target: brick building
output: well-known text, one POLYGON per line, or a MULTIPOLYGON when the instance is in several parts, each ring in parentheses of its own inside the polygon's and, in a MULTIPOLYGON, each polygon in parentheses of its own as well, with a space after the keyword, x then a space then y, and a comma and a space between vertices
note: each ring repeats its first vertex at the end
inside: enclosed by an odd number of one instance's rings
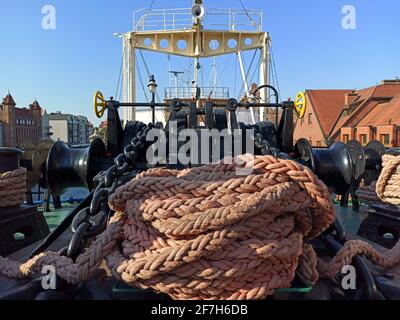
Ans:
POLYGON ((328 146, 330 134, 340 114, 348 94, 352 92, 351 90, 307 90, 306 95, 307 107, 305 115, 303 119, 297 121, 294 137, 296 141, 301 138, 305 138, 309 140, 313 146, 320 147, 328 146))
POLYGON ((15 108, 16 104, 12 96, 9 93, 3 100, 0 106, 0 122, 2 125, 2 138, 1 145, 5 147, 14 147, 17 145, 16 138, 16 121, 15 108))
POLYGON ((355 139, 365 145, 372 140, 379 140, 387 147, 396 147, 400 146, 400 80, 384 80, 380 85, 360 90, 306 90, 307 108, 305 117, 301 120, 297 121, 295 132, 295 141, 302 137, 309 139, 314 146, 319 147, 329 146, 333 141, 342 141, 346 143, 350 140, 355 139))
POLYGON ((0 106, 0 121, 2 129, 2 140, 0 144, 6 147, 14 147, 22 144, 23 143, 30 143, 37 145, 42 139, 42 127, 41 116, 42 110, 39 104, 36 100, 27 108, 17 108, 14 100, 10 93, 3 100, 0 106))

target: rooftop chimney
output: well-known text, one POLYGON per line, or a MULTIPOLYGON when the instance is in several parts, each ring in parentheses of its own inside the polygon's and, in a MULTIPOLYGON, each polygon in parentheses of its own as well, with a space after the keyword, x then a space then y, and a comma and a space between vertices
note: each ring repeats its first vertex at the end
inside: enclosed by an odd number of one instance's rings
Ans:
POLYGON ((347 106, 351 104, 352 103, 357 100, 358 96, 359 96, 358 93, 353 92, 351 93, 345 94, 345 106, 347 106))

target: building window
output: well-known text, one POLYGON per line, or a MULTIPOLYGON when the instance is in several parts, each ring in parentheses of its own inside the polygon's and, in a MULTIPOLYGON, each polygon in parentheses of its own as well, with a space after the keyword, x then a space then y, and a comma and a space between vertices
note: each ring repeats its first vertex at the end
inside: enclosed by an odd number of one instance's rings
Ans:
POLYGON ((343 140, 343 143, 347 144, 348 143, 350 139, 349 134, 344 134, 343 137, 342 142, 343 140))
POLYGON ((308 124, 311 125, 312 123, 312 113, 309 113, 308 118, 308 124))
POLYGON ((362 145, 365 146, 367 143, 367 135, 365 134, 360 134, 359 136, 359 140, 362 145))
POLYGON ((380 142, 386 146, 389 146, 390 142, 390 135, 388 134, 381 134, 380 137, 380 142))

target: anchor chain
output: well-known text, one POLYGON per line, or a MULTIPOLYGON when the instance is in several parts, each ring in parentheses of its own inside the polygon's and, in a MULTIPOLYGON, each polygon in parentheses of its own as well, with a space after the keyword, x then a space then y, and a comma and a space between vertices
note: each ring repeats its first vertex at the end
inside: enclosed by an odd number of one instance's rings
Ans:
POLYGON ((146 138, 148 133, 153 129, 162 129, 162 123, 145 125, 124 149, 124 152, 117 156, 114 160, 115 164, 106 171, 101 172, 94 178, 95 188, 90 206, 83 209, 77 214, 73 220, 71 227, 73 234, 68 247, 61 250, 59 253, 68 257, 74 260, 79 256, 86 241, 101 234, 106 228, 108 222, 113 213, 108 204, 108 198, 115 190, 126 182, 121 179, 124 175, 135 170, 140 153, 146 148, 146 138))
POLYGON ((281 150, 277 148, 271 147, 269 142, 265 139, 261 133, 255 133, 254 137, 255 143, 255 147, 260 151, 260 155, 265 156, 271 155, 277 158, 289 160, 292 158, 287 154, 281 151, 281 150))

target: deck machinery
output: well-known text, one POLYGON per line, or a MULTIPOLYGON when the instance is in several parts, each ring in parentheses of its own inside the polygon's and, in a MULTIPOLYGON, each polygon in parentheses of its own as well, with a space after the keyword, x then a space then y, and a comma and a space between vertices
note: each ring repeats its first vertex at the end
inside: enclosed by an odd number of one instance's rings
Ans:
MULTIPOLYGON (((178 133, 186 129, 201 130, 227 130, 232 133, 232 128, 243 132, 250 131, 250 140, 254 141, 254 155, 272 155, 279 158, 291 159, 310 167, 328 186, 334 194, 345 196, 351 193, 365 174, 365 158, 362 146, 354 142, 349 145, 338 142, 325 149, 313 149, 307 140, 303 139, 294 144, 293 139, 293 117, 299 107, 296 102, 288 101, 273 103, 241 103, 233 99, 226 100, 224 104, 208 101, 204 107, 198 108, 195 102, 189 103, 174 99, 168 103, 121 103, 113 99, 105 100, 102 94, 96 92, 95 107, 99 114, 107 112, 108 125, 107 144, 98 139, 94 140, 87 148, 72 148, 61 142, 55 144, 48 157, 47 170, 48 183, 53 192, 60 194, 69 187, 86 186, 92 191, 90 197, 70 214, 66 220, 37 248, 33 254, 43 252, 72 226, 73 230, 78 215, 85 207, 92 206, 98 193, 98 181, 105 177, 113 177, 117 179, 116 187, 124 183, 142 171, 157 166, 163 166, 178 169, 200 165, 196 163, 149 163, 145 156, 146 152, 156 141, 139 141, 138 136, 154 125, 135 121, 127 122, 123 129, 119 115, 120 108, 145 108, 160 107, 168 109, 169 117, 166 126, 153 124, 170 139, 170 124, 176 121, 178 133), (238 108, 281 108, 282 116, 277 125, 265 121, 250 125, 237 121, 236 112, 238 108), (142 151, 121 175, 115 168, 124 166, 123 158, 127 159, 134 145, 142 144, 142 151)), ((303 299, 344 299, 360 297, 370 299, 390 298, 387 293, 394 289, 391 282, 389 291, 382 283, 383 293, 377 289, 376 283, 363 259, 359 256, 354 262, 363 285, 357 293, 353 292, 354 296, 348 293, 334 294, 329 290, 326 296, 303 295, 303 299)), ((317 249, 331 254, 338 251, 346 239, 344 230, 338 220, 327 233, 315 241, 317 249)), ((114 284, 111 296, 117 299, 151 299, 157 297, 150 293, 129 289, 120 283, 114 284)), ((65 254, 74 258, 85 248, 73 235, 65 254)), ((102 223, 93 222, 97 229, 95 235, 105 229, 105 221, 114 213, 108 209, 106 218, 102 223)), ((303 287, 297 291, 302 293, 307 285, 297 277, 292 286, 303 287)), ((76 293, 95 298, 96 292, 90 291, 76 293)), ((329 288, 333 285, 322 282, 318 285, 329 288)), ((201 145, 192 145, 191 153, 201 145)), ((222 152, 220 156, 222 158, 227 155, 222 152)), ((88 235, 80 235, 79 240, 88 235)), ((102 205, 107 206, 106 198, 102 205)), ((295 296, 288 295, 287 299, 295 296)), ((244 145, 245 138, 241 141, 244 145)))
MULTIPOLYGON (((313 148, 305 138, 294 143, 293 138, 295 112, 300 119, 305 113, 306 103, 304 94, 300 93, 294 101, 279 101, 278 91, 269 84, 268 76, 270 36, 261 30, 263 16, 255 13, 255 18, 250 20, 255 31, 237 31, 233 12, 229 13, 229 30, 220 31, 204 29, 202 22, 205 12, 202 1, 196 0, 190 11, 190 27, 176 30, 176 26, 183 22, 172 15, 172 20, 165 19, 171 12, 162 12, 164 28, 155 32, 148 29, 150 18, 160 12, 147 12, 136 22, 134 31, 122 35, 124 47, 123 76, 124 103, 113 98, 105 99, 101 92, 95 93, 94 106, 96 115, 102 117, 106 112, 108 126, 106 142, 96 138, 88 147, 72 147, 57 141, 50 151, 45 167, 47 171, 47 182, 51 193, 60 195, 69 187, 86 186, 91 192, 88 198, 74 210, 67 217, 30 255, 35 255, 55 246, 64 254, 74 259, 83 251, 88 241, 103 231, 110 216, 114 214, 108 206, 107 195, 142 171, 158 166, 180 169, 205 164, 192 158, 188 163, 168 161, 169 157, 157 162, 149 162, 146 153, 157 141, 145 138, 150 129, 156 129, 164 133, 167 141, 189 129, 200 135, 202 131, 225 131, 231 139, 209 137, 210 146, 219 145, 219 160, 231 154, 226 154, 227 147, 234 151, 235 133, 241 132, 239 144, 247 153, 246 142, 251 141, 251 152, 257 155, 272 155, 279 158, 294 160, 312 169, 330 189, 333 194, 343 196, 342 206, 346 206, 349 193, 353 196, 358 185, 368 171, 369 178, 379 172, 383 161, 376 151, 365 151, 359 143, 353 141, 347 145, 338 141, 328 148, 313 148), (195 60, 194 67, 193 96, 185 97, 173 96, 172 90, 164 102, 136 102, 135 91, 136 50, 147 50, 189 57, 195 60), (260 83, 258 88, 250 94, 245 69, 241 67, 246 95, 240 101, 223 96, 205 94, 198 82, 200 59, 235 52, 242 64, 241 51, 260 49, 260 83), (242 121, 238 115, 240 111, 248 112, 251 124, 242 121), (155 122, 155 112, 166 116, 165 124, 155 122), (79 224, 83 220, 90 228, 82 230, 79 224), (124 126, 119 113, 124 108, 124 126), (276 99, 271 103, 268 98, 271 92, 276 99), (151 119, 150 124, 135 120, 151 119), (218 46, 209 46, 216 41, 218 46)), ((362 257, 356 257, 353 261, 360 284, 357 290, 343 292, 337 282, 319 281, 317 285, 321 290, 310 291, 307 283, 298 276, 293 283, 293 289, 282 292, 289 299, 390 299, 400 295, 400 284, 395 281, 389 281, 379 272, 372 272, 362 257)), ((64 284, 61 292, 44 292, 37 281, 14 285, 15 290, 0 292, 0 297, 51 299, 75 298, 80 299, 160 299, 151 292, 145 292, 127 288, 113 279, 104 280, 103 274, 88 283, 76 288, 64 284)), ((319 253, 331 256, 337 253, 347 238, 343 227, 337 220, 333 226, 312 243, 319 253)), ((201 154, 202 145, 191 143, 190 153, 201 154)), ((167 156, 175 151, 167 146, 167 156)), ((189 141, 178 142, 178 147, 189 141)), ((216 159, 209 158, 206 163, 216 159)))

